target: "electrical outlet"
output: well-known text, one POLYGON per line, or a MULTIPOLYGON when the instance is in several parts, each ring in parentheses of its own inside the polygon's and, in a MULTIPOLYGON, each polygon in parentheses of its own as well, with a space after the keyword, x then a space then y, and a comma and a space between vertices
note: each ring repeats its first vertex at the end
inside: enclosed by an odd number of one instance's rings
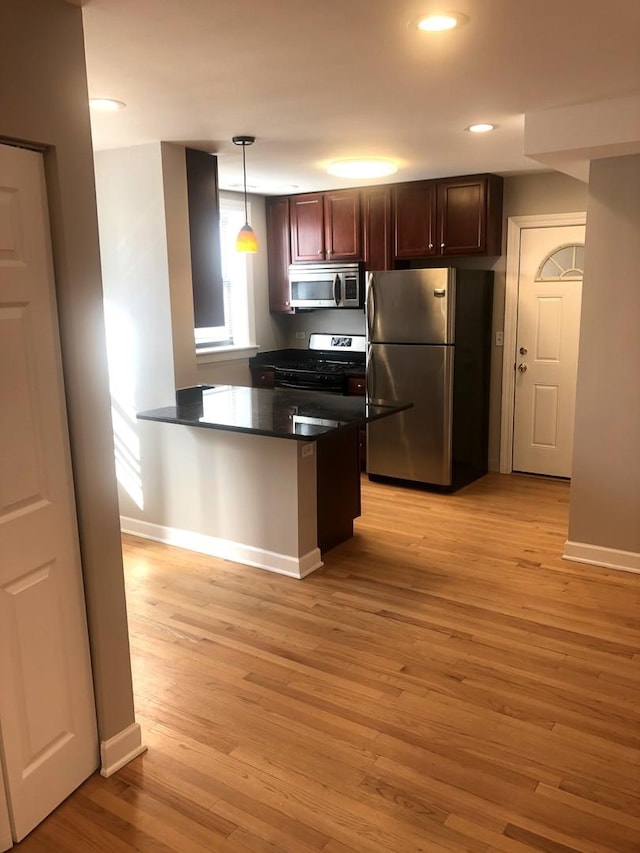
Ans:
POLYGON ((302 331, 296 331, 295 336, 296 340, 305 340, 306 336, 306 334, 302 331))
POLYGON ((495 343, 497 347, 502 347, 504 344, 504 336, 503 331, 497 331, 495 337, 495 343))

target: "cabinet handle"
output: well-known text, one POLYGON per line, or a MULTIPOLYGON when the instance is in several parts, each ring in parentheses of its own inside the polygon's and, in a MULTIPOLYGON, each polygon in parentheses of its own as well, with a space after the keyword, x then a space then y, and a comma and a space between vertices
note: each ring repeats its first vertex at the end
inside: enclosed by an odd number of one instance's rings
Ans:
POLYGON ((317 253, 319 256, 323 254, 322 250, 320 248, 317 252, 317 253))
POLYGON ((440 245, 441 250, 442 249, 445 248, 445 244, 443 241, 440 245))
POLYGON ((431 250, 433 249, 433 243, 429 243, 428 245, 428 249, 431 250))
POLYGON ((329 249, 328 251, 327 249, 327 255, 330 256, 333 254, 333 250, 329 249))

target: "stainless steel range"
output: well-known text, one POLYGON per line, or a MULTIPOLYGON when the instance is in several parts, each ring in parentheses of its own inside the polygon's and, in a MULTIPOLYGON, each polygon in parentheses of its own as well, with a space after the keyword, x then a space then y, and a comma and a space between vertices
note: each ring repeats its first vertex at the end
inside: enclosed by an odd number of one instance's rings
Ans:
POLYGON ((346 378, 350 375, 364 375, 365 367, 366 339, 365 335, 311 333, 308 350, 292 349, 263 353, 251 360, 252 368, 268 368, 274 372, 274 386, 321 391, 333 393, 343 393, 346 389, 346 378))

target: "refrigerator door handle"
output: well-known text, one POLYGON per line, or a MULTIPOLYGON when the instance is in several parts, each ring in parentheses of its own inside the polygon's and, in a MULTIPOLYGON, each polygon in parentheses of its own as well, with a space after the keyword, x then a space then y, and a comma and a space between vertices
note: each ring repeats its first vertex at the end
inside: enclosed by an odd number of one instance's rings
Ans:
POLYGON ((374 285, 374 275, 371 271, 368 276, 367 299, 367 318, 368 334, 369 340, 371 340, 374 321, 375 306, 374 285))
POLYGON ((372 346, 369 344, 367 356, 366 381, 366 393, 367 399, 372 399, 373 395, 372 391, 375 387, 374 351, 372 346))

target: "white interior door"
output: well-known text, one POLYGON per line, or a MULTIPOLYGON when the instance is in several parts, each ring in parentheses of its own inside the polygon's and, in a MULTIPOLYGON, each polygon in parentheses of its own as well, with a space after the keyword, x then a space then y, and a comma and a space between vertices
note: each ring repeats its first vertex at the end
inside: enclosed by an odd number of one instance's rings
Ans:
POLYGON ((582 284, 585 230, 583 225, 533 228, 525 228, 521 232, 518 296, 518 313, 515 360, 516 367, 514 409, 513 470, 570 478, 571 469, 582 284))
POLYGON ((31 151, 0 145, 0 421, 0 760, 13 838, 20 840, 97 768, 99 758, 96 725, 61 364, 42 156, 31 151))

